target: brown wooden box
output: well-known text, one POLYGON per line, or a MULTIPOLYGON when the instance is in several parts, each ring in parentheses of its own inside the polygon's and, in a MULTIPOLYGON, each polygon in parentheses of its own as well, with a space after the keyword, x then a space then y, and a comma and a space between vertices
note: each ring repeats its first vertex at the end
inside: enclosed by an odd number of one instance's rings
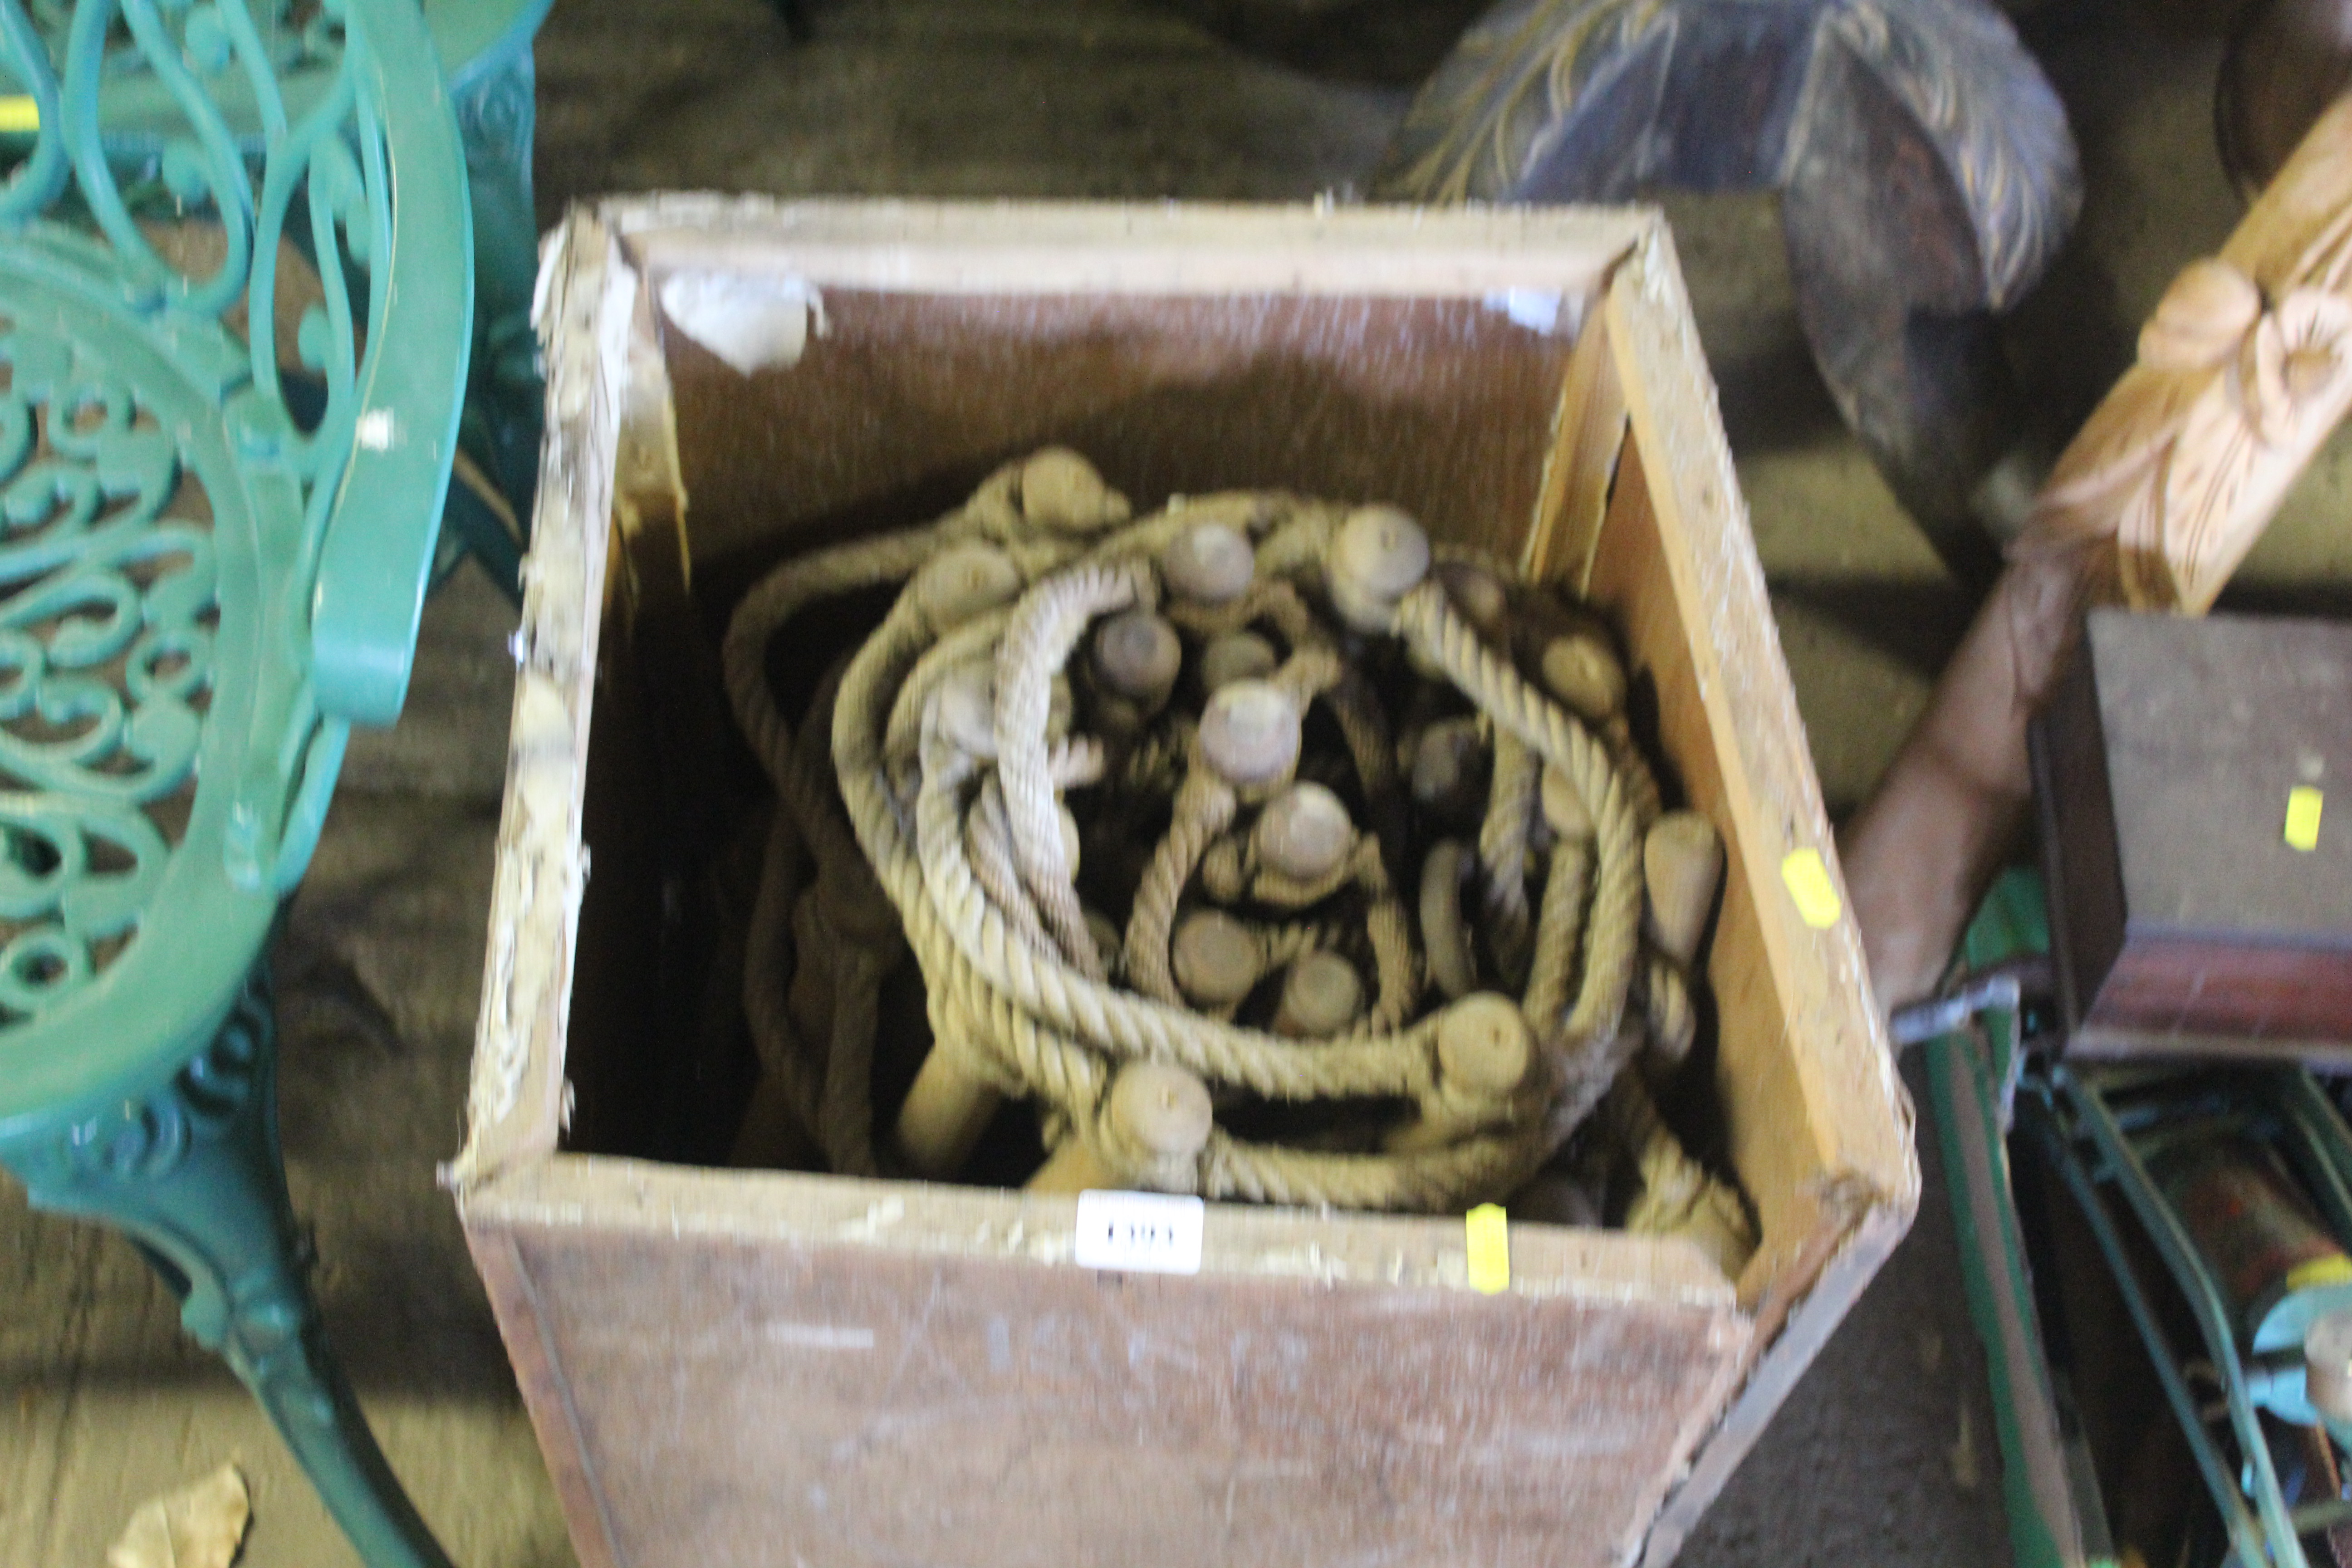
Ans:
POLYGON ((2101 609, 2088 616, 2083 643, 2031 732, 2056 963, 2071 1050, 2092 1056, 2290 1057, 2352 1064, 2352 833, 2327 799, 2352 773, 2352 626, 2326 621, 2219 616, 2190 618, 2101 609), (2300 785, 2321 792, 2321 831, 2308 850, 2288 844, 2284 831, 2290 794, 2300 785))
POLYGON ((1910 1122, 1849 919, 1809 929, 1782 886, 1784 857, 1834 853, 1670 237, 1654 212, 794 204, 658 196, 577 210, 551 241, 539 302, 551 405, 467 1142, 450 1180, 584 1563, 637 1568, 834 1565, 1589 1564, 1666 1561, 1909 1223, 1918 1197, 1910 1122), (1003 458, 1053 438, 1080 447, 1137 500, 1248 483, 1397 500, 1444 535, 1478 538, 1580 584, 1614 613, 1657 690, 1663 736, 1691 800, 1727 832, 1728 884, 1709 963, 1729 1154, 1761 1217, 1763 1247, 1740 1279, 1726 1279, 1689 1244, 1531 1225, 1513 1226, 1511 1288, 1491 1298, 1466 1289, 1462 1222, 1212 1205, 1197 1277, 1097 1275, 1068 1261, 1073 1203, 1009 1191, 692 1168, 582 1152, 565 1133, 576 1079, 583 1114, 626 1053, 663 887, 625 803, 660 760, 615 671, 677 642, 677 616, 787 544, 919 514, 1003 458), (824 325, 796 362, 741 377, 676 329, 659 303, 677 279, 750 302, 822 296, 824 325), (583 922, 584 819, 597 882, 583 922))

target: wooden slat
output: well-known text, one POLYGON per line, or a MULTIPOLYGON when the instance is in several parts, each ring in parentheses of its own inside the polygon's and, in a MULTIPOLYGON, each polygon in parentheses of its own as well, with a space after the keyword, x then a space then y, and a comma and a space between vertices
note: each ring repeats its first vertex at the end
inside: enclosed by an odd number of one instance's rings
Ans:
POLYGON ((1788 1037, 1762 1047, 1785 1052, 1800 1091, 1801 1119, 1776 1136, 1811 1142, 1821 1171, 1862 1181, 1906 1215, 1916 1207, 1919 1177, 1910 1139, 1910 1111, 1870 988, 1858 931, 1849 909, 1825 930, 1809 928, 1783 888, 1782 863, 1792 851, 1816 852, 1837 880, 1835 848, 1780 647, 1685 294, 1663 230, 1613 278, 1604 306, 1664 563, 1681 622, 1691 681, 1706 713, 1727 819, 1719 819, 1754 899, 1758 926, 1788 1037))
POLYGON ((1578 340, 1562 390, 1555 450, 1546 470, 1543 506, 1528 539, 1521 569, 1536 581, 1559 584, 1580 597, 1588 593, 1593 559, 1628 433, 1626 408, 1606 312, 1594 311, 1578 340))
POLYGON ((1194 1279, 1096 1274, 1066 1260, 1073 1201, 975 1189, 708 1172, 561 1156, 503 1178, 475 1197, 468 1217, 509 1239, 536 1289, 541 1322, 564 1378, 582 1468, 596 1476, 617 1559, 638 1568, 698 1568, 711 1562, 953 1563, 971 1568, 1122 1562, 1180 1568, 1240 1563, 1615 1564, 1635 1547, 1686 1447, 1719 1408, 1748 1337, 1727 1285, 1691 1249, 1543 1226, 1514 1232, 1514 1289, 1492 1298, 1465 1289, 1459 1222, 1349 1219, 1221 1205, 1211 1210, 1202 1272, 1194 1279))
POLYGON ((819 285, 931 293, 1060 292, 1239 295, 1265 292, 1474 299, 1510 288, 1552 289, 1580 300, 1636 241, 1650 220, 1624 211, 1500 207, 1433 215, 1415 209, 1365 206, 782 201, 752 196, 667 195, 614 199, 599 208, 651 274, 698 269, 751 276, 793 276, 819 285))
POLYGON ((470 1253, 488 1295, 502 1340, 563 1511, 569 1535, 583 1568, 622 1568, 600 1489, 591 1470, 572 1391, 511 1230, 504 1226, 468 1226, 467 1236, 470 1253))
POLYGON ((549 365, 547 423, 518 651, 520 665, 509 731, 509 763, 465 1144, 449 1170, 461 1201, 468 1184, 511 1161, 553 1150, 563 1113, 565 1039, 580 892, 586 874, 582 842, 582 798, 603 616, 628 324, 635 309, 635 282, 602 223, 583 211, 568 221, 545 261, 534 309, 549 365))

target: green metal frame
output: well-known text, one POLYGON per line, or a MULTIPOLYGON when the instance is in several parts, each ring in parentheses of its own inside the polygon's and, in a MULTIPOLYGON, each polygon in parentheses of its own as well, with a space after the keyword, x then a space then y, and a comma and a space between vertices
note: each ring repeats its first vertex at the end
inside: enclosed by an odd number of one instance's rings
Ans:
MULTIPOLYGON (((2320 1419, 2305 1396, 2299 1352, 2302 1326, 2313 1312, 2352 1305, 2352 1286, 2306 1289, 2268 1317, 2250 1340, 2146 1161, 2153 1148, 2214 1125, 2217 1114, 2281 1151, 2336 1237, 2352 1242, 2352 1134, 2308 1073, 2297 1068, 2077 1068, 2060 1059, 2024 1068, 2015 1014, 1989 1010, 1979 1026, 1927 1043, 1934 1115, 1941 1132, 1971 1309, 1992 1374, 2012 1545, 2021 1568, 2063 1568, 2111 1559, 2095 1480, 2056 1437, 2056 1406, 2008 1173, 2003 1083, 2018 1084, 2017 1127, 2067 1191, 2085 1220, 2221 1518, 2240 1568, 2308 1568, 2299 1537, 2352 1520, 2352 1502, 2288 1505, 2260 1424, 2261 1408, 2301 1425, 2320 1419), (2218 1444, 2107 1195, 2112 1194, 2146 1235, 2198 1329, 2194 1352, 2214 1368, 2237 1460, 2218 1444)), ((2040 877, 2015 871, 1999 883, 1962 943, 1963 973, 2049 949, 2040 877)), ((2352 1436, 2329 1424, 2339 1446, 2352 1436)))
POLYGON ((0 152, 0 1157, 40 1206, 124 1230, 182 1299, 183 1324, 250 1386, 373 1568, 446 1568, 446 1561, 394 1479, 326 1348, 283 1178, 275 1122, 275 1043, 260 954, 317 842, 352 725, 391 723, 404 698, 461 424, 497 473, 520 468, 537 439, 537 378, 528 355, 530 37, 544 3, 435 9, 451 26, 437 45, 415 0, 0 0, 0 72, 37 103, 38 131, 0 152), (315 271, 317 294, 281 322, 289 251, 315 271), (488 214, 496 254, 478 282, 476 215, 488 214))
MULTIPOLYGON (((1933 1120, 1938 1133, 1970 1313, 1986 1353, 2012 1551, 2017 1568, 2114 1568, 2104 1509, 2078 1435, 2070 1432, 2043 1350, 2042 1330, 2016 1210, 2009 1161, 2009 1114, 2022 1058, 2023 1022, 2013 1006, 1983 1010, 1977 1025, 1925 1041, 1925 1068, 1933 1120)), ((2050 946, 2040 877, 2021 870, 2002 875, 1964 936, 1959 960, 1966 973, 1989 971, 2022 955, 2045 953, 2050 946)))
MULTIPOLYGON (((469 552, 509 597, 520 603, 520 521, 530 516, 536 479, 542 392, 530 317, 537 241, 530 169, 535 122, 532 40, 552 0, 425 0, 424 15, 458 121, 468 173, 476 292, 475 334, 461 444, 499 493, 513 527, 463 484, 448 492, 442 571, 453 564, 457 551, 469 552)), ((118 169, 155 170, 185 127, 174 87, 129 39, 106 51, 97 86, 97 123, 105 155, 118 169)), ((287 114, 299 121, 333 88, 339 55, 331 40, 309 36, 314 28, 289 25, 284 0, 252 15, 252 40, 269 59, 287 114)), ((249 155, 261 149, 260 105, 232 57, 198 51, 191 74, 215 102, 228 135, 249 155)), ((74 9, 52 0, 30 0, 29 29, 55 61, 66 58, 74 9)), ((30 145, 32 137, 0 138, 0 150, 30 145)), ((194 0, 161 5, 165 16, 188 9, 194 0)), ((226 29, 204 27, 205 38, 224 37, 226 29)))

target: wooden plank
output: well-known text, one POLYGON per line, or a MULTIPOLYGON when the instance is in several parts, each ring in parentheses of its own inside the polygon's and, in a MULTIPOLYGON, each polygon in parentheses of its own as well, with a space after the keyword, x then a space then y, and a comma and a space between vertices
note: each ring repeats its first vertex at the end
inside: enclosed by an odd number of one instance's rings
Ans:
POLYGON ((1098 1274, 1068 1262, 1074 1200, 821 1177, 715 1173, 562 1155, 507 1175, 476 1196, 470 1217, 512 1240, 531 1280, 576 1413, 584 1462, 599 1477, 619 1559, 642 1568, 724 1561, 1058 1565, 1072 1563, 1617 1563, 1636 1543, 1682 1454, 1719 1407, 1749 1337, 1728 1287, 1693 1250, 1593 1232, 1515 1227, 1513 1289, 1490 1298, 1466 1289, 1460 1223, 1365 1216, 1335 1223, 1307 1214, 1214 1205, 1196 1279, 1098 1274))
POLYGON ((1824 931, 1806 927, 1781 886, 1780 864, 1792 850, 1816 850, 1836 878, 1836 856, 1706 373, 1668 238, 1662 230, 1613 276, 1602 308, 1625 396, 1631 434, 1591 565, 1593 593, 1620 614, 1636 662, 1658 672, 1661 730, 1694 800, 1727 834, 1726 892, 1707 969, 1722 1019, 1717 1079, 1738 1170, 1764 1222, 1764 1241, 1738 1283, 1757 1315, 1756 1361, 1742 1372, 1744 1388, 1663 1508, 1643 1553, 1643 1568, 1665 1568, 1807 1365, 1907 1228, 1919 1199, 1910 1102, 1895 1076, 1849 910, 1824 931))
POLYGON ((686 532, 687 495, 678 451, 676 412, 651 289, 635 289, 628 330, 626 374, 622 383, 614 460, 614 512, 626 546, 611 576, 630 581, 632 607, 648 595, 683 604, 690 593, 691 561, 686 532))
POLYGON ((1818 854, 1837 882, 1835 849, 1756 554, 1686 298, 1663 229, 1614 276, 1604 304, 1675 605, 1723 784, 1729 848, 1755 895, 1758 927, 1787 1030, 1786 1053, 1801 1089, 1801 1118, 1780 1135, 1813 1142, 1822 1172, 1859 1180, 1906 1214, 1916 1207, 1919 1177, 1910 1139, 1911 1114, 1869 985, 1858 930, 1849 909, 1824 930, 1809 928, 1781 885, 1784 858, 1799 850, 1818 854))
POLYGON ((691 269, 751 277, 794 277, 818 285, 926 293, 1112 293, 1242 295, 1265 292, 1477 299, 1507 289, 1550 290, 1580 301, 1655 220, 1629 211, 1526 207, 1475 208, 1439 214, 1385 206, 809 201, 672 195, 612 199, 598 209, 652 275, 691 269))
MULTIPOLYGON (((673 1165, 599 1155, 559 1153, 519 1165, 467 1192, 467 1218, 485 1227, 576 1224, 704 1234, 730 1240, 809 1247, 852 1241, 881 1251, 1058 1265, 1068 1262, 1076 1199, 1030 1194, 1020 1190, 673 1165)), ((1323 1289, 1343 1284, 1455 1289, 1466 1285, 1465 1229, 1458 1219, 1361 1214, 1330 1215, 1244 1205, 1208 1205, 1202 1273, 1294 1279, 1323 1289)), ((1608 1231, 1522 1224, 1512 1228, 1512 1292, 1713 1310, 1734 1300, 1731 1287, 1694 1247, 1608 1231)))
POLYGON ((1689 1535, 1760 1436, 1770 1420, 1908 1229, 1912 1212, 1878 1204, 1853 1211, 1860 1217, 1851 1227, 1826 1225, 1815 1233, 1817 1254, 1828 1261, 1802 1256, 1785 1268, 1773 1291, 1793 1302, 1780 1321, 1759 1310, 1750 1352, 1759 1352, 1725 1417, 1706 1436, 1686 1473, 1664 1500, 1643 1545, 1639 1568, 1669 1568, 1689 1535), (1800 1279, 1808 1285, 1800 1294, 1794 1288, 1800 1279))
MULTIPOLYGON (((1777 1262, 1800 1246, 1818 1217, 1810 1194, 1826 1159, 1819 1140, 1792 1134, 1804 1127, 1804 1111, 1781 995, 1763 940, 1758 888, 1738 843, 1747 814, 1732 800, 1709 710, 1692 656, 1693 637, 1684 619, 1654 503, 1647 461, 1637 448, 1626 459, 1592 552, 1588 586, 1591 601, 1608 613, 1625 640, 1636 678, 1636 706, 1654 706, 1661 750, 1675 762, 1674 778, 1685 803, 1718 825, 1727 837, 1725 889, 1706 961, 1706 977, 1719 1018, 1717 1082, 1734 1164, 1761 1219, 1765 1255, 1777 1262)), ((1759 1292, 1769 1268, 1751 1277, 1750 1288, 1759 1292)))
POLYGON ((834 289, 826 295, 827 329, 795 362, 745 377, 679 332, 670 336, 681 458, 698 564, 745 554, 763 564, 785 549, 928 516, 959 501, 996 464, 1056 440, 1081 449, 1140 507, 1158 506, 1172 492, 1264 487, 1389 500, 1412 510, 1439 536, 1477 542, 1515 559, 1538 510, 1570 339, 1525 326, 1482 300, 1286 294, 1247 298, 1026 294, 983 297, 834 289))
POLYGON ((511 1231, 505 1227, 467 1227, 467 1246, 489 1297, 501 1338, 563 1511, 570 1538, 583 1568, 622 1568, 603 1497, 590 1466, 570 1387, 511 1231))
POLYGON ((583 211, 561 229, 543 264, 534 309, 548 364, 547 426, 526 584, 506 794, 465 1144, 449 1170, 461 1205, 469 1184, 509 1162, 553 1149, 563 1115, 563 1060, 580 890, 586 876, 581 823, 598 641, 602 627, 625 344, 637 286, 602 223, 583 211))

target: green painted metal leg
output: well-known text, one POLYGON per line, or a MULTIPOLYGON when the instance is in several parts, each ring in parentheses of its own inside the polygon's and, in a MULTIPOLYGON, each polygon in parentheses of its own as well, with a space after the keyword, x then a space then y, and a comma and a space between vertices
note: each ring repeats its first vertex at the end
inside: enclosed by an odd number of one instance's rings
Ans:
MULTIPOLYGON (((467 156, 475 249, 477 339, 463 433, 464 443, 527 528, 535 485, 543 414, 543 390, 530 314, 538 259, 531 163, 535 118, 535 68, 527 41, 464 91, 456 106, 467 156)), ((459 484, 452 484, 450 518, 488 573, 519 599, 518 564, 524 540, 516 537, 509 549, 485 538, 484 527, 501 527, 477 505, 474 515, 458 513, 459 484)))
POLYGON ((266 972, 259 965, 222 1027, 167 1085, 144 1095, 81 1109, 0 1144, 0 1160, 22 1177, 36 1206, 109 1225, 126 1233, 181 1298, 183 1325, 202 1343, 221 1355, 259 1401, 369 1568, 451 1568, 392 1473, 331 1354, 306 1281, 308 1248, 299 1237, 284 1180, 276 1121, 274 1027, 266 972))

